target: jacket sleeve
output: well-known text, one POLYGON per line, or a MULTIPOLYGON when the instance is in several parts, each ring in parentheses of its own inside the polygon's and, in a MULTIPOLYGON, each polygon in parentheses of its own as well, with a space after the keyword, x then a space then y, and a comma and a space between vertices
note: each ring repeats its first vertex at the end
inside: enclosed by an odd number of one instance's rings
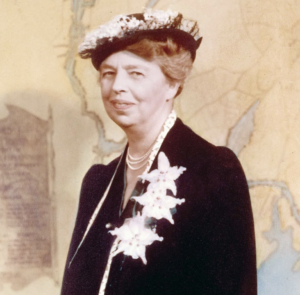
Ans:
POLYGON ((148 265, 145 267, 147 276, 141 275, 142 279, 138 279, 133 286, 134 291, 127 294, 139 294, 138 290, 143 290, 143 294, 176 295, 182 294, 191 295, 197 294, 206 295, 256 295, 256 263, 253 219, 249 193, 246 179, 240 164, 233 152, 226 148, 220 148, 212 147, 206 157, 201 156, 199 161, 193 160, 199 164, 196 168, 187 168, 187 173, 182 175, 178 183, 178 197, 187 199, 174 216, 175 225, 170 225, 166 220, 160 220, 157 229, 158 234, 165 238, 162 243, 154 243, 147 250, 148 265), (201 161, 204 157, 206 162, 201 161))
POLYGON ((103 176, 103 165, 93 165, 86 174, 83 180, 81 188, 78 208, 76 220, 72 236, 68 254, 66 263, 65 268, 63 281, 62 286, 61 295, 78 294, 72 291, 73 289, 74 281, 78 280, 78 278, 69 267, 70 263, 76 252, 78 246, 83 236, 87 226, 89 220, 93 213, 93 212, 99 201, 99 199, 94 197, 99 195, 99 191, 103 190, 106 184, 105 177, 101 177, 101 181, 99 181, 99 175, 103 176))
POLYGON ((201 293, 204 294, 257 295, 256 270, 256 259, 253 216, 247 182, 242 168, 237 158, 231 150, 223 147, 218 147, 216 156, 211 170, 210 181, 211 190, 210 199, 210 209, 206 219, 206 225, 201 238, 204 244, 202 249, 206 258, 206 266, 207 292, 201 293), (208 291, 211 287, 214 291, 212 292, 208 291))

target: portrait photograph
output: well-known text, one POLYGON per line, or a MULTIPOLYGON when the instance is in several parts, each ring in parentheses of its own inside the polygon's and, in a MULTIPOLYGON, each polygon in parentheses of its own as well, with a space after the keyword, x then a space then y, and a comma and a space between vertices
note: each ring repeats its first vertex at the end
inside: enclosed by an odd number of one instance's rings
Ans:
POLYGON ((16 1, 2 0, 0 26, 0 148, 0 295, 217 295, 297 295, 300 291, 300 154, 300 0, 241 0, 219 1, 197 0, 72 0, 16 1))

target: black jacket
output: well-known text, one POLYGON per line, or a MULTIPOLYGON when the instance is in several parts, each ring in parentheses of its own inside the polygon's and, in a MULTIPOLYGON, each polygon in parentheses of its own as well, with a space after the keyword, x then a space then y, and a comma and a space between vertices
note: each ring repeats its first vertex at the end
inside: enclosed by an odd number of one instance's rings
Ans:
MULTIPOLYGON (((182 166, 188 169, 176 180, 177 198, 184 198, 186 202, 176 208, 177 212, 173 215, 174 225, 165 219, 157 221, 157 234, 165 239, 161 242, 156 241, 146 248, 147 265, 143 265, 141 260, 118 254, 113 260, 105 294, 123 295, 165 295, 188 294, 252 295, 256 294, 256 262, 253 218, 247 183, 241 165, 232 151, 223 147, 216 147, 201 138, 178 119, 166 137, 159 151, 165 152, 172 166, 182 166)), ((67 261, 62 288, 62 295, 98 295, 100 284, 114 237, 109 233, 105 225, 111 223, 119 227, 125 218, 119 216, 122 194, 124 188, 123 171, 125 163, 123 159, 111 189, 91 229, 70 265, 69 264, 79 244, 91 216, 110 180, 118 163, 118 158, 108 165, 95 165, 88 172, 83 181, 77 218, 67 261)), ((157 159, 154 160, 151 170, 157 169, 157 159)))

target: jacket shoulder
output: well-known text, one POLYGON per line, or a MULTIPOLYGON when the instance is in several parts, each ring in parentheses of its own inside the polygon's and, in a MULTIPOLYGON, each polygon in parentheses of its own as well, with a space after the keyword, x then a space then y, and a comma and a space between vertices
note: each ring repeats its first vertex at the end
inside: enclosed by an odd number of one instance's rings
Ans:
POLYGON ((118 157, 108 164, 107 165, 101 164, 96 164, 90 167, 83 179, 83 181, 82 186, 94 184, 93 183, 101 178, 101 181, 105 180, 106 178, 110 178, 116 168, 119 161, 120 157, 118 157))
POLYGON ((191 128, 187 126, 178 118, 173 128, 171 129, 169 134, 166 139, 166 143, 164 144, 164 148, 169 155, 183 163, 179 163, 182 165, 186 164, 191 168, 205 170, 216 165, 220 167, 224 167, 232 165, 231 161, 237 163, 238 161, 235 155, 231 150, 226 147, 222 147, 216 146, 206 140, 194 132, 191 128))
POLYGON ((228 148, 224 146, 217 146, 209 142, 197 134, 188 126, 184 124, 180 121, 181 122, 180 127, 182 129, 181 134, 181 141, 183 145, 187 148, 189 148, 189 152, 193 154, 193 151, 198 154, 203 154, 201 155, 209 156, 215 158, 218 162, 226 164, 232 161, 236 162, 238 160, 236 156, 233 151, 228 148))
POLYGON ((80 194, 79 205, 79 209, 83 208, 88 211, 92 210, 95 205, 99 200, 99 196, 103 194, 101 194, 105 190, 118 164, 120 157, 118 157, 107 165, 100 164, 96 164, 90 167, 90 168, 85 175, 83 179, 80 194), (87 210, 86 206, 91 207, 90 210, 87 210))

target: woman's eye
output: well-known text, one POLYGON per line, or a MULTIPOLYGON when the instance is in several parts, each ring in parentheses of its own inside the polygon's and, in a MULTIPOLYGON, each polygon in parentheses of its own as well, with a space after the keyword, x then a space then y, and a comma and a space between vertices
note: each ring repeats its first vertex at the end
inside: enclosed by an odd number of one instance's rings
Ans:
POLYGON ((102 77, 111 77, 115 74, 114 73, 113 71, 107 71, 102 73, 102 77))
POLYGON ((137 77, 141 77, 145 75, 141 72, 135 71, 134 71, 130 73, 132 75, 130 76, 137 77))

